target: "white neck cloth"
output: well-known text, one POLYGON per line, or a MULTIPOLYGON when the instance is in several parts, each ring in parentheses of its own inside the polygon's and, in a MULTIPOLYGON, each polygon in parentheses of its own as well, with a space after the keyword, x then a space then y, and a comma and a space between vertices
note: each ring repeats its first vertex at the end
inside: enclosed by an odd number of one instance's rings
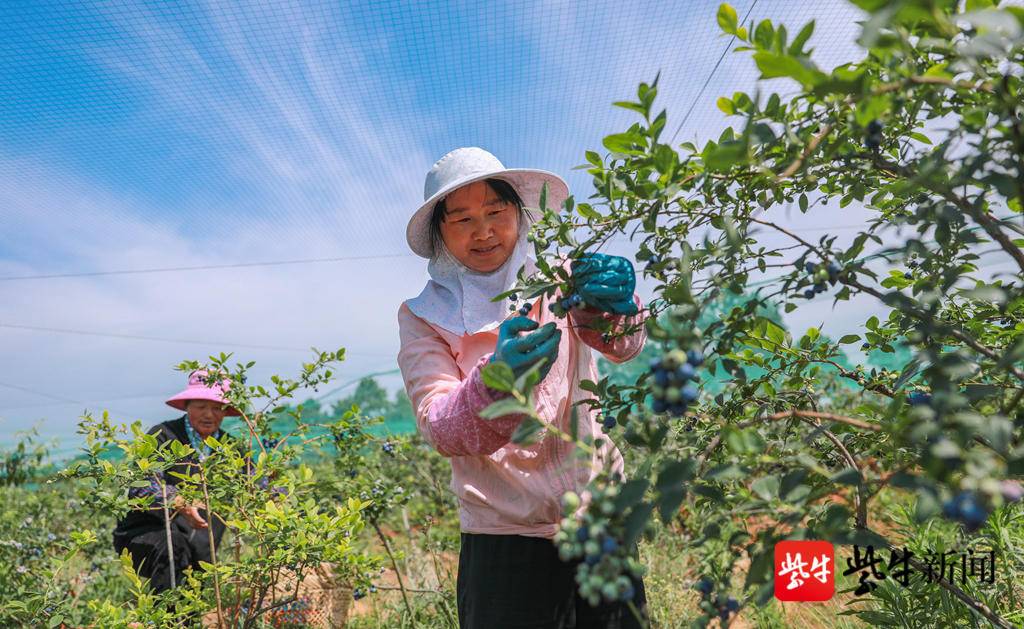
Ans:
POLYGON ((514 251, 501 267, 489 273, 476 272, 461 264, 442 243, 428 265, 429 280, 420 295, 406 302, 411 311, 419 317, 448 331, 461 336, 491 330, 499 326, 509 315, 511 300, 490 301, 516 284, 518 270, 525 265, 525 273, 528 277, 536 271, 535 263, 528 255, 527 235, 529 228, 528 221, 521 220, 519 235, 514 251))

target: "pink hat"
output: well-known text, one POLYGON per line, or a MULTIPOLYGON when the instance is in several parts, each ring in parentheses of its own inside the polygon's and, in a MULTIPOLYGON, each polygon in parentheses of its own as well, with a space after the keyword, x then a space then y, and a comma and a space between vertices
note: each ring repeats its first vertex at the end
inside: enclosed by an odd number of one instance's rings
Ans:
POLYGON ((184 390, 165 401, 171 407, 180 410, 185 410, 186 403, 191 400, 205 400, 219 402, 227 406, 226 416, 238 416, 242 414, 228 402, 223 396, 230 387, 230 382, 227 378, 212 386, 207 385, 207 370, 197 370, 189 374, 188 385, 184 390))

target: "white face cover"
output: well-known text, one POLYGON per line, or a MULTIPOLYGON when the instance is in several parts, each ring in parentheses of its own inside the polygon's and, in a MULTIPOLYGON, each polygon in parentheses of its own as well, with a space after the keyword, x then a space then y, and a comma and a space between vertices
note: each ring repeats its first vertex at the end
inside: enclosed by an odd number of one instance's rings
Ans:
POLYGON ((412 312, 426 321, 460 336, 496 329, 511 313, 510 306, 513 302, 507 299, 496 302, 491 301, 495 296, 510 289, 516 282, 519 269, 525 265, 527 277, 536 271, 536 267, 528 252, 527 234, 531 223, 521 216, 518 240, 512 253, 502 266, 489 273, 480 273, 472 270, 460 263, 442 243, 428 265, 429 280, 420 295, 406 302, 412 312))

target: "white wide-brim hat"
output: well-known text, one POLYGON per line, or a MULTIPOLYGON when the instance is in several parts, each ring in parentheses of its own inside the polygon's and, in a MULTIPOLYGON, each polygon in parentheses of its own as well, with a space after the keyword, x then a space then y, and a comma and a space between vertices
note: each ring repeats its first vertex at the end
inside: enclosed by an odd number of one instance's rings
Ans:
MULTIPOLYGON (((434 252, 430 234, 430 218, 435 205, 456 189, 471 183, 491 178, 503 180, 512 185, 522 200, 525 208, 538 209, 542 189, 545 183, 549 186, 545 206, 555 209, 561 207, 569 193, 567 184, 561 177, 547 171, 532 169, 508 169, 493 155, 485 150, 475 147, 465 147, 453 150, 438 160, 426 175, 424 191, 424 202, 414 213, 407 225, 407 242, 414 253, 425 258, 431 258, 434 252)), ((536 220, 537 216, 528 210, 527 215, 530 221, 536 220)))

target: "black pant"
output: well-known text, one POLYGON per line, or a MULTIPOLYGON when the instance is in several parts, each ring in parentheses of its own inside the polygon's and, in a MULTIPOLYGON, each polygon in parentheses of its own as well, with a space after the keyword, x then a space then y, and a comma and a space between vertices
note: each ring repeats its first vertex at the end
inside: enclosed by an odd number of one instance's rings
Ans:
MULTIPOLYGON (((152 589, 158 593, 171 588, 171 569, 166 532, 164 528, 150 530, 128 537, 120 539, 115 535, 115 550, 120 553, 123 548, 127 548, 132 557, 133 567, 140 576, 148 578, 152 589)), ((199 569, 199 561, 212 562, 207 530, 181 526, 176 526, 176 522, 171 525, 171 537, 173 546, 175 585, 182 585, 184 578, 184 570, 188 568, 199 569)))
POLYGON ((487 535, 462 533, 457 581, 457 603, 461 629, 638 629, 646 626, 646 598, 642 579, 633 580, 635 594, 633 603, 645 622, 639 623, 626 603, 601 603, 595 608, 579 596, 575 579, 577 562, 564 563, 559 559, 556 545, 549 539, 512 535, 487 535))

